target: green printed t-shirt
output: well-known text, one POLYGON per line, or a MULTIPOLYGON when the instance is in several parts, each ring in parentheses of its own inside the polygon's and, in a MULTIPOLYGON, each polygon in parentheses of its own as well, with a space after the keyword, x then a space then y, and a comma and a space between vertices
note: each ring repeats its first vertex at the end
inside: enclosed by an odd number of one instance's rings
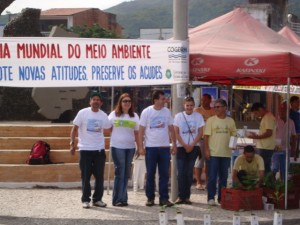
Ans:
POLYGON ((125 149, 136 148, 135 139, 135 131, 138 131, 139 123, 139 119, 138 115, 134 112, 134 117, 131 117, 127 114, 123 114, 119 117, 116 116, 115 111, 112 111, 108 117, 112 125, 111 144, 111 146, 116 148, 125 149))

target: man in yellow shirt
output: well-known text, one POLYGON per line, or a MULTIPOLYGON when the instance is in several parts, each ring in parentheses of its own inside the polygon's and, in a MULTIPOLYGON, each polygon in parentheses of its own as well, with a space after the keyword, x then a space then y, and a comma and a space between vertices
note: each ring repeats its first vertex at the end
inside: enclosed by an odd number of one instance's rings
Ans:
POLYGON ((204 129, 204 142, 205 156, 208 169, 208 183, 207 187, 208 199, 208 204, 212 206, 215 205, 215 197, 217 190, 218 185, 218 191, 217 195, 219 204, 221 201, 221 189, 227 186, 228 171, 230 164, 231 159, 232 151, 229 147, 229 143, 230 137, 236 135, 236 126, 234 120, 231 118, 226 116, 227 106, 226 100, 220 99, 215 101, 214 107, 216 115, 211 117, 208 119, 204 129))
POLYGON ((271 162, 272 156, 274 152, 276 143, 275 136, 276 138, 276 120, 272 113, 267 111, 263 105, 263 104, 258 102, 253 104, 251 110, 254 114, 254 116, 261 119, 259 130, 258 134, 251 132, 249 133, 247 137, 251 138, 256 140, 256 143, 257 153, 263 158, 265 166, 265 172, 266 174, 271 171, 271 162))
POLYGON ((248 175, 252 177, 257 177, 257 180, 256 187, 259 187, 262 183, 264 175, 264 171, 265 169, 263 160, 261 156, 255 153, 255 150, 253 146, 249 145, 244 147, 244 151, 243 154, 237 157, 234 163, 232 178, 233 183, 239 187, 245 187, 245 185, 243 181, 244 177, 248 175))

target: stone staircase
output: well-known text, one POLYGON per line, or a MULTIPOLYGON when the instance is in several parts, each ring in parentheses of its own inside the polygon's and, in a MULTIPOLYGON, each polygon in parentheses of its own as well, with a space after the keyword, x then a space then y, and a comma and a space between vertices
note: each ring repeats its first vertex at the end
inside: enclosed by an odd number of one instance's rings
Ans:
MULTIPOLYGON (((0 182, 17 182, 49 183, 66 182, 80 182, 80 173, 78 161, 79 156, 79 152, 72 156, 69 151, 70 133, 72 126, 71 124, 52 124, 43 122, 39 123, 25 123, 15 124, 17 123, 0 123, 0 182), (32 146, 37 140, 43 140, 50 144, 51 147, 50 158, 54 164, 41 165, 27 165, 26 162, 32 146)), ((105 144, 107 160, 105 170, 105 179, 108 180, 109 138, 107 133, 105 139, 105 144)), ((110 171, 110 179, 113 179, 113 165, 111 162, 110 171)))

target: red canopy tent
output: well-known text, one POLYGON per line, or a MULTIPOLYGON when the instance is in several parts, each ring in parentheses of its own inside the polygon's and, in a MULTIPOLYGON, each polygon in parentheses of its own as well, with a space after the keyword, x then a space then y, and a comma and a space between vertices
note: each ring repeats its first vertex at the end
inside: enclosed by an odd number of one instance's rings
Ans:
POLYGON ((293 79, 300 76, 300 47, 259 22, 242 9, 238 8, 228 13, 212 20, 189 31, 190 49, 190 71, 191 79, 216 83, 223 84, 256 85, 271 85, 286 84, 288 77, 293 78, 291 83, 297 84, 299 79, 293 79))
MULTIPOLYGON (((288 97, 290 80, 292 84, 298 84, 300 79, 300 47, 286 38, 260 23, 246 12, 239 8, 212 20, 189 31, 190 49, 190 73, 193 80, 206 81, 221 84, 260 85, 277 85, 288 84, 288 97)), ((285 190, 285 201, 287 204, 287 188, 285 190)), ((287 153, 286 160, 289 157, 287 153)), ((287 178, 285 182, 287 187, 287 178)))
POLYGON ((300 46, 300 37, 292 30, 287 26, 284 27, 277 33, 284 37, 296 44, 300 46))

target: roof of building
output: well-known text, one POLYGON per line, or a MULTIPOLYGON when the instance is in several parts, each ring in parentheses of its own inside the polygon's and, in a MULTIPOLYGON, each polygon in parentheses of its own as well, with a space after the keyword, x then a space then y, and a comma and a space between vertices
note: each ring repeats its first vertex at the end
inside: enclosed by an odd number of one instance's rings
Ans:
POLYGON ((76 14, 82 12, 92 9, 93 8, 51 8, 53 9, 46 10, 41 12, 41 16, 68 16, 76 14))

